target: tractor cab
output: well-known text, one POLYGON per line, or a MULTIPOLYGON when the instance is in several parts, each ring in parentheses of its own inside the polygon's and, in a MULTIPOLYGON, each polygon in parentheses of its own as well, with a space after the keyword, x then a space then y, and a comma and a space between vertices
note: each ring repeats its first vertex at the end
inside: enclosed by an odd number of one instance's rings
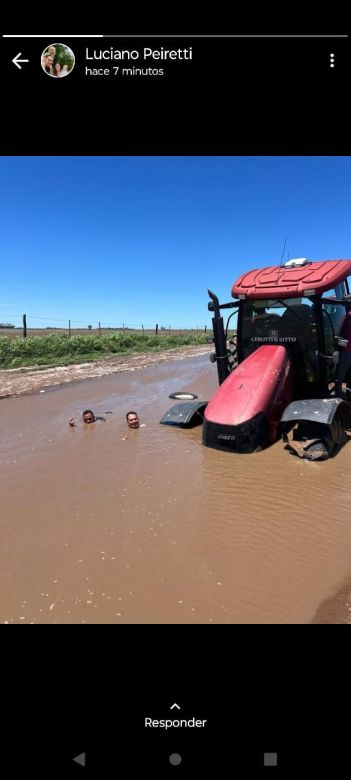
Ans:
POLYGON ((323 387, 335 378, 337 363, 337 339, 341 326, 347 315, 347 306, 345 300, 348 290, 345 281, 321 296, 279 299, 270 299, 244 300, 239 309, 237 344, 238 363, 243 361, 263 344, 282 344, 288 352, 293 367, 295 390, 297 396, 314 394, 318 388, 323 387))
POLYGON ((280 344, 284 346, 288 353, 293 366, 294 376, 297 391, 303 392, 306 385, 316 384, 321 379, 317 357, 319 351, 317 323, 317 317, 314 305, 310 300, 305 298, 295 299, 244 300, 240 307, 237 342, 238 362, 242 362, 261 346, 269 344, 280 344))
MULTIPOLYGON (((209 290, 210 301, 207 307, 212 313, 214 351, 209 359, 217 365, 219 388, 201 411, 203 419, 203 445, 228 452, 248 453, 265 448, 282 436, 288 448, 294 453, 311 460, 324 459, 347 440, 346 430, 351 429, 351 297, 350 292, 351 260, 310 261, 305 258, 297 258, 280 265, 261 268, 243 273, 232 286, 232 301, 221 304, 215 294, 209 290), (233 338, 229 339, 229 323, 233 314, 237 314, 236 340, 233 348, 233 338), (222 309, 232 309, 225 328, 222 309)), ((185 424, 176 407, 160 421, 169 424, 185 424)), ((187 409, 187 423, 200 413, 194 405, 194 415, 187 409)))
POLYGON ((348 276, 351 272, 351 261, 328 261, 313 263, 304 258, 297 258, 281 266, 250 272, 240 277, 232 287, 232 294, 239 299, 237 346, 239 363, 244 360, 256 349, 264 344, 282 344, 288 352, 293 367, 295 391, 297 396, 325 389, 337 376, 338 352, 340 333, 347 320, 351 304, 348 276), (275 287, 275 297, 269 295, 275 287))

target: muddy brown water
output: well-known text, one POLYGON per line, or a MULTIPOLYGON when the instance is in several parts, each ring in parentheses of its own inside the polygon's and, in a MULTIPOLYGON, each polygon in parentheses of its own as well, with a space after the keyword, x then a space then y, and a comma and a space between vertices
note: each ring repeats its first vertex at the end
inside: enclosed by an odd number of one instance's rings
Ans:
POLYGON ((188 431, 158 424, 163 413, 174 403, 167 396, 176 389, 197 392, 200 399, 209 400, 217 385, 216 372, 207 355, 78 382, 29 395, 0 400, 1 429, 0 622, 11 623, 280 623, 349 622, 348 584, 351 578, 350 443, 336 457, 324 463, 309 463, 287 454, 280 442, 262 453, 238 456, 211 450, 201 446, 201 426, 188 431), (88 408, 106 416, 106 422, 69 429, 68 418, 88 408), (127 428, 124 414, 130 409, 138 411, 144 427, 134 431, 127 428))

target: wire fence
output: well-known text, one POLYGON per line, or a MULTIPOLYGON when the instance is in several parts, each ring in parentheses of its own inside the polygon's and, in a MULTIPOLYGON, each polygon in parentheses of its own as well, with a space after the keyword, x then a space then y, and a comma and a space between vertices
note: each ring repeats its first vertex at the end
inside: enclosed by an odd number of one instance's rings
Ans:
POLYGON ((48 335, 51 333, 64 334, 70 337, 77 335, 89 335, 100 336, 115 333, 122 333, 131 332, 143 335, 175 335, 180 336, 198 334, 208 334, 209 325, 201 325, 194 327, 175 326, 175 325, 132 323, 108 323, 100 321, 85 321, 57 319, 28 314, 9 316, 0 321, 0 336, 23 337, 48 335))

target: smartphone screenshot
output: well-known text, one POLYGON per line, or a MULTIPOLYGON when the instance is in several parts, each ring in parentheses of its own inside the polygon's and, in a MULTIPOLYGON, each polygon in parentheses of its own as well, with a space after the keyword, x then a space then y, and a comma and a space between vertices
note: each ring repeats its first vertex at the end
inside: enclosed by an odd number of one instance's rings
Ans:
POLYGON ((293 777, 325 771, 341 778, 350 764, 346 717, 348 640, 337 633, 351 621, 350 439, 351 429, 351 158, 347 105, 350 80, 350 36, 345 25, 262 32, 221 27, 197 33, 189 27, 151 35, 143 28, 109 30, 97 23, 88 35, 61 24, 24 31, 21 25, 2 31, 3 119, 0 131, 1 224, 0 331, 0 389, 1 471, 0 618, 3 651, 2 700, 3 770, 40 778, 169 777, 293 777))

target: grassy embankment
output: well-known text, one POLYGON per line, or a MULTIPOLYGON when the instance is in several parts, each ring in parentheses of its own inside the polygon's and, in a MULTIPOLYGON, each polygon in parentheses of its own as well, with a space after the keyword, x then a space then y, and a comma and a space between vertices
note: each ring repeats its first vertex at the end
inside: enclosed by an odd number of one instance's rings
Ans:
POLYGON ((120 333, 110 335, 94 336, 90 335, 85 336, 81 335, 72 336, 53 334, 42 336, 35 336, 12 338, 8 336, 0 336, 0 369, 10 369, 24 367, 62 366, 84 362, 108 359, 118 356, 125 357, 129 355, 145 352, 155 352, 190 345, 197 345, 206 344, 209 338, 204 334, 197 334, 180 336, 168 335, 144 335, 130 332, 126 334, 120 333))

